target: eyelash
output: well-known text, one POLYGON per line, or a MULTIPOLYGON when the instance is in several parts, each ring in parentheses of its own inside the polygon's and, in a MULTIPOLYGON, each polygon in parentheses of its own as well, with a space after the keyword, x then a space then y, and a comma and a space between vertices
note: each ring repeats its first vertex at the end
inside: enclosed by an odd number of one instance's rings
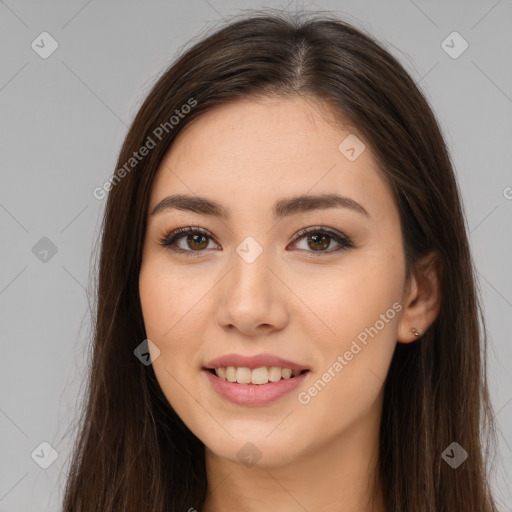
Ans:
MULTIPOLYGON (((196 227, 186 226, 167 233, 162 237, 158 241, 161 246, 172 252, 186 255, 192 257, 201 256, 207 249, 192 251, 194 250, 184 250, 175 246, 175 242, 184 237, 184 235, 197 234, 203 235, 211 240, 215 240, 208 231, 198 226, 196 227)), ((330 254, 348 249, 354 247, 353 241, 345 235, 331 229, 319 226, 304 228, 298 231, 291 243, 295 243, 309 234, 324 234, 341 245, 334 250, 316 251, 312 251, 304 250, 309 253, 308 257, 317 257, 326 254, 330 254)))

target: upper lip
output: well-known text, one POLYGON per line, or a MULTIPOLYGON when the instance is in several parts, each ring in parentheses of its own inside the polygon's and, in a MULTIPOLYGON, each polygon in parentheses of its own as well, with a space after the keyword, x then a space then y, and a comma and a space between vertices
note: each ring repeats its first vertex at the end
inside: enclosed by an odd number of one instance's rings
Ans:
POLYGON ((254 369, 260 367, 275 367, 288 368, 292 370, 309 370, 307 366, 270 354, 264 353, 252 356, 247 356, 236 354, 227 354, 212 360, 206 364, 205 369, 213 369, 231 366, 238 367, 246 367, 250 369, 254 369))

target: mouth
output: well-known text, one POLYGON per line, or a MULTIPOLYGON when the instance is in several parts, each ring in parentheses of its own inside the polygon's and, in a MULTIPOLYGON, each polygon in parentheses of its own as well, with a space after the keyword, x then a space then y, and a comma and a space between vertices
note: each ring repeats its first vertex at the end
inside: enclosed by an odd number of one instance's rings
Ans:
POLYGON ((227 366, 229 367, 202 368, 202 372, 206 377, 212 389, 224 399, 240 406, 265 406, 290 394, 300 386, 304 386, 310 378, 311 370, 302 368, 295 369, 276 367, 260 367, 254 368, 227 366))
POLYGON ((289 368, 273 367, 260 367, 252 369, 245 367, 241 367, 227 366, 229 367, 207 368, 202 369, 222 380, 234 384, 240 384, 262 386, 276 382, 294 379, 311 371, 308 369, 299 369, 293 370, 289 368))

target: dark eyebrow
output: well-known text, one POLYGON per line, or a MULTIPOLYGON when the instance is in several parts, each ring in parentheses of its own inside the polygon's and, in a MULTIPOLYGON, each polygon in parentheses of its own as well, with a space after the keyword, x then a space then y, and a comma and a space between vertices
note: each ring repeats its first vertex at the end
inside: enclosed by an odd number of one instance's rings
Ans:
MULTIPOLYGON (((308 212, 321 209, 334 208, 347 208, 362 214, 367 217, 372 218, 364 207, 353 199, 335 194, 323 194, 321 195, 302 195, 286 199, 281 199, 274 204, 273 211, 273 217, 276 219, 295 214, 308 212)), ((230 211, 217 202, 213 200, 202 197, 183 194, 175 194, 167 197, 160 201, 151 212, 151 215, 155 215, 161 212, 171 209, 175 209, 194 212, 199 214, 217 217, 224 219, 228 219, 230 215, 230 211)))

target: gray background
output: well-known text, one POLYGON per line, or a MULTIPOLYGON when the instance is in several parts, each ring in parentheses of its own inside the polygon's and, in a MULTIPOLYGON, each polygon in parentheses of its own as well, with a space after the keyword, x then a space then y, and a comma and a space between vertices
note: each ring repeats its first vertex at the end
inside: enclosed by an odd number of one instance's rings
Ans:
MULTIPOLYGON (((512 4, 510 0, 454 1, 327 1, 315 3, 193 0, 189 2, 137 1, 0 1, 1 70, 0 75, 0 106, 2 110, 0 220, 2 228, 0 291, 1 333, 0 440, 1 444, 0 511, 59 511, 66 466, 74 433, 75 408, 87 373, 86 362, 90 331, 90 270, 105 200, 96 200, 91 193, 111 175, 127 126, 154 80, 173 59, 181 47, 223 17, 243 9, 266 6, 330 10, 356 25, 367 29, 386 45, 420 84, 435 111, 452 154, 463 197, 490 337, 489 380, 500 432, 499 445, 502 461, 497 461, 493 482, 504 511, 512 508, 512 495, 508 484, 512 474, 512 352, 510 319, 512 315, 511 237, 512 183, 510 168, 512 153, 512 4), (30 455, 44 440, 52 445, 59 457, 48 469, 42 469, 30 455), (46 30, 60 45, 53 54, 44 60, 30 46, 46 30), (455 30, 470 44, 457 59, 447 54, 441 43, 455 30), (48 238, 58 251, 45 253, 49 246, 48 238)), ((460 50, 460 40, 450 44, 460 50)))

